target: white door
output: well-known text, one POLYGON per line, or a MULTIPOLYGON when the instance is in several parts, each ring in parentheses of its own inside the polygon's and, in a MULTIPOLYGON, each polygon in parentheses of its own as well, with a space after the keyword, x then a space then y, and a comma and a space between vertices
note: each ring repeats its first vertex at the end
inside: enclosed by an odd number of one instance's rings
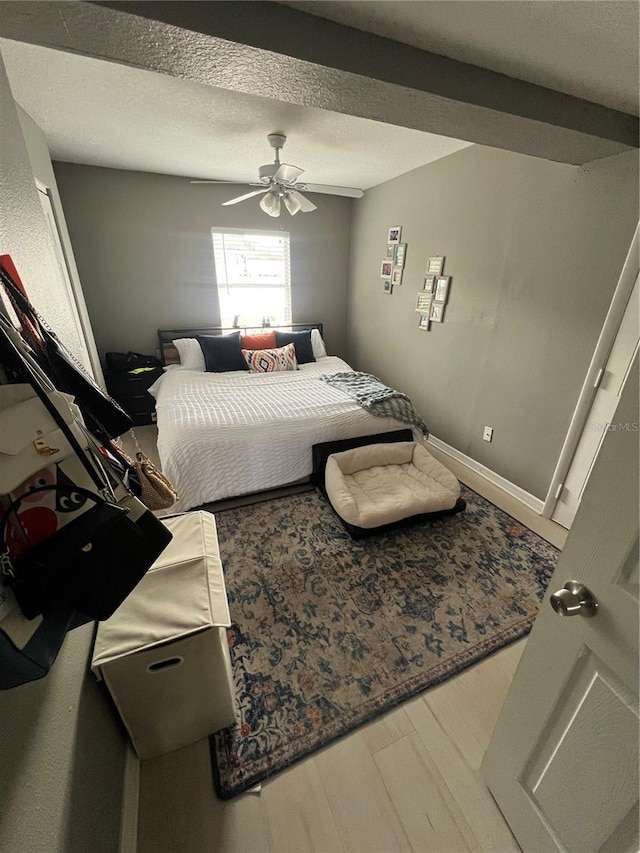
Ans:
POLYGON ((638 277, 636 277, 634 286, 606 365, 598 377, 599 385, 583 432, 577 447, 552 517, 554 521, 570 529, 597 456, 608 424, 612 423, 622 388, 638 350, 640 322, 638 296, 638 277))
POLYGON ((638 367, 637 359, 624 387, 614 420, 621 427, 606 433, 574 523, 494 731, 482 768, 487 784, 524 852, 564 851, 568 853, 631 853, 638 848, 638 367), (599 605, 595 616, 561 616, 550 607, 550 597, 572 579, 591 589, 599 605))

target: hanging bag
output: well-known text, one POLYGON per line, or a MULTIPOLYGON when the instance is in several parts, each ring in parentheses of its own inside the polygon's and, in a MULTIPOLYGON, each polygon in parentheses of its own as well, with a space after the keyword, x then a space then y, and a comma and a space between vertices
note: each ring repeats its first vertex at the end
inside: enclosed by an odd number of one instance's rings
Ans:
POLYGON ((133 463, 140 489, 139 497, 150 510, 159 510, 171 508, 178 498, 178 494, 172 484, 143 452, 133 430, 131 432, 136 448, 135 459, 133 463))
POLYGON ((75 454, 96 488, 96 492, 77 486, 44 486, 33 490, 13 501, 3 515, 0 529, 0 572, 11 579, 16 597, 28 619, 67 605, 97 620, 107 619, 135 586, 172 538, 168 529, 129 492, 108 467, 106 457, 102 457, 91 436, 87 434, 87 450, 83 447, 49 398, 35 371, 0 324, 0 332, 3 336, 3 353, 10 366, 29 377, 36 394, 68 440, 75 454), (52 491, 62 495, 66 490, 89 499, 92 507, 20 556, 12 559, 5 539, 8 520, 25 498, 52 491))
POLYGON ((172 484, 140 449, 135 453, 135 460, 134 464, 141 491, 140 498, 147 507, 152 510, 160 510, 172 507, 178 498, 178 494, 172 484))
MULTIPOLYGON (((69 441, 40 399, 31 384, 0 385, 0 494, 8 494, 45 466, 60 462, 74 453, 69 441)), ((53 390, 47 392, 50 403, 58 412, 79 443, 86 447, 87 441, 76 421, 72 408, 73 399, 53 390)))
POLYGON ((165 509, 172 507, 178 499, 178 494, 174 486, 141 449, 134 431, 130 430, 131 436, 136 447, 134 460, 119 446, 111 441, 104 449, 108 451, 113 465, 117 468, 120 477, 131 491, 150 509, 154 511, 165 509))
POLYGON ((143 532, 129 519, 129 510, 105 499, 90 491, 76 486, 44 486, 30 491, 13 502, 4 514, 0 528, 0 545, 3 551, 0 561, 3 573, 11 578, 14 594, 25 616, 29 619, 65 608, 71 608, 97 620, 108 619, 146 572, 148 565, 132 565, 128 555, 136 548, 143 532), (5 540, 7 525, 11 513, 17 512, 24 498, 52 490, 57 494, 72 493, 81 495, 93 503, 91 508, 13 561, 9 555, 5 540))

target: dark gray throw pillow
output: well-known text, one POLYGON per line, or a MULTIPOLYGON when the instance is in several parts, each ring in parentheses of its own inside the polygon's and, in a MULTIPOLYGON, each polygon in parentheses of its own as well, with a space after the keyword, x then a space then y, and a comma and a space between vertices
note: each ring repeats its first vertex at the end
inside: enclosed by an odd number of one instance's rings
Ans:
POLYGON ((307 330, 296 332, 282 332, 276 330, 276 344, 278 348, 290 343, 294 344, 296 352, 296 357, 298 364, 310 363, 316 361, 313 351, 311 341, 311 330, 307 330))
POLYGON ((242 370, 248 370, 248 365, 241 352, 240 332, 227 335, 213 336, 196 336, 204 356, 206 372, 224 372, 242 370))

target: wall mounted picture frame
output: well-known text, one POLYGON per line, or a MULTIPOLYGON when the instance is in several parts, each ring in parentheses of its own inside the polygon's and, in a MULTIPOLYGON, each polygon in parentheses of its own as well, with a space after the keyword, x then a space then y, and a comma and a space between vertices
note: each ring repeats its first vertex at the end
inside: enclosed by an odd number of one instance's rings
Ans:
POLYGON ((444 268, 445 256, 433 256, 428 258, 428 262, 426 272, 427 275, 433 274, 436 275, 441 275, 444 268))
POLYGON ((448 297, 448 293, 450 282, 450 276, 437 276, 435 282, 434 302, 442 303, 446 303, 448 297))
POLYGON ((424 314, 419 317, 418 329, 424 331, 430 331, 430 318, 428 314, 424 314))
POLYGON ((431 309, 433 298, 433 294, 425 291, 417 292, 417 297, 415 311, 422 314, 429 316, 431 309))
POLYGON ((394 226, 389 228, 388 235, 388 244, 396 244, 400 243, 401 234, 402 226, 394 226))
POLYGON ((442 323, 444 320, 444 315, 445 307, 444 303, 436 303, 434 302, 431 307, 430 318, 431 321, 442 323))
POLYGON ((396 245, 398 244, 389 243, 388 245, 387 243, 386 258, 388 259, 392 259, 392 261, 395 257, 395 253, 396 245))
POLYGON ((407 245, 406 243, 398 243, 396 246, 394 262, 396 267, 404 268, 406 255, 407 245))
POLYGON ((387 279, 383 281, 383 293, 391 295, 393 291, 393 285, 391 279, 387 279))
POLYGON ((393 261, 388 259, 382 261, 381 265, 380 278, 390 279, 392 277, 393 269, 393 261))
POLYGON ((399 267, 394 268, 391 281, 394 286, 398 286, 402 284, 402 280, 403 270, 399 267))
POLYGON ((425 277, 424 281, 423 290, 424 290, 430 293, 433 293, 435 286, 435 281, 436 277, 434 275, 430 275, 425 277))

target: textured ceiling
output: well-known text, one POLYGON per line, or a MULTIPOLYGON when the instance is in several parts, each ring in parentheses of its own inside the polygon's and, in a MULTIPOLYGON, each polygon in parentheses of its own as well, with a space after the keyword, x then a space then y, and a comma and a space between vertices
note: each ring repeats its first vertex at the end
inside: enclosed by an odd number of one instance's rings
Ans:
POLYGON ((503 0, 341 0, 301 0, 284 4, 306 12, 445 56, 496 71, 638 116, 639 86, 639 5, 635 0, 503 0))
MULTIPOLYGON (((375 108, 361 111, 362 118, 348 114, 359 111, 356 105, 339 113, 316 108, 322 99, 279 101, 280 88, 266 88, 267 76, 261 67, 260 82, 270 98, 253 96, 254 87, 205 85, 206 74, 187 81, 183 66, 164 75, 80 55, 93 52, 70 45, 71 53, 14 41, 0 40, 15 98, 46 132, 54 158, 68 161, 205 178, 245 181, 255 179, 258 166, 273 159, 265 138, 269 131, 283 131, 289 138, 282 159, 306 169, 303 180, 368 188, 460 149, 467 143, 396 125, 402 123, 433 130, 438 113, 415 98, 414 121, 400 120, 389 103, 380 103, 380 86, 366 79, 375 108)), ((579 0, 511 0, 500 2, 481 0, 341 2, 287 2, 283 4, 438 53, 629 112, 638 113, 638 3, 579 0)), ((248 70, 246 64, 255 52, 249 49, 217 57, 234 81, 248 70), (235 71, 232 56, 240 57, 239 73, 235 71)), ((559 160, 552 145, 541 153, 517 146, 513 149, 559 160)), ((462 136, 467 134, 444 122, 440 131, 462 136)), ((203 48, 200 39, 186 55, 197 59, 203 48)), ((588 153, 575 152, 566 162, 584 162, 588 153)), ((123 61, 136 64, 138 46, 133 35, 134 53, 123 61)), ((90 9, 99 17, 98 7, 81 4, 55 4, 90 9)), ((330 68, 323 81, 343 79, 330 68)), ((278 56, 278 69, 296 61, 278 56)), ((274 77, 286 89, 287 77, 282 71, 274 77)), ((546 135, 561 131, 545 123, 546 135)), ((475 133, 466 137, 494 145, 475 133)), ((76 16, 70 33, 78 34, 76 16)), ((480 115, 475 115, 474 130, 480 126, 480 115)), ((178 45, 171 43, 169 53, 173 56, 178 45)), ((606 148, 590 157, 606 156, 606 148)), ((324 106, 339 109, 330 99, 324 106)))
POLYGON ((465 147, 468 143, 342 114, 237 93, 139 69, 25 43, 0 39, 0 46, 15 99, 45 132, 53 158, 70 162, 202 178, 245 181, 256 179, 258 166, 274 160, 265 135, 279 130, 289 136, 281 159, 305 169, 302 181, 368 188, 465 147))

